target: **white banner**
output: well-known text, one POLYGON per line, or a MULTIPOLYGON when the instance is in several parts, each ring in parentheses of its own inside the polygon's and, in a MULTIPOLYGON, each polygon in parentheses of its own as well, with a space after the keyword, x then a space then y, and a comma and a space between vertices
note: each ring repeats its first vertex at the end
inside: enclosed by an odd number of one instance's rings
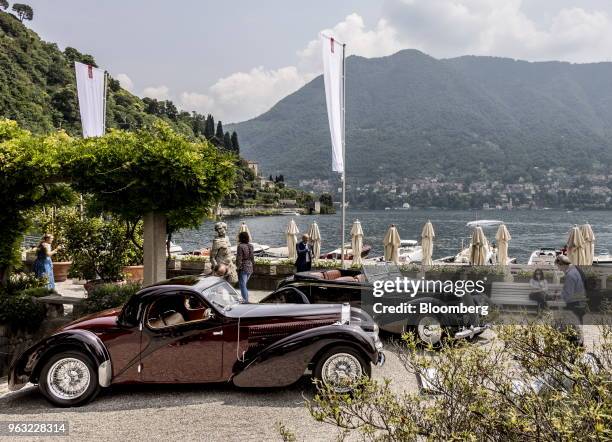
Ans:
POLYGON ((75 67, 78 97, 82 128, 84 138, 102 136, 105 132, 105 75, 105 71, 79 62, 75 62, 75 67))
POLYGON ((344 83, 343 75, 344 63, 344 54, 343 45, 337 42, 331 37, 321 34, 322 48, 324 71, 324 78, 327 108, 328 118, 331 136, 332 148, 332 170, 340 173, 344 173, 343 142, 343 117, 344 83))

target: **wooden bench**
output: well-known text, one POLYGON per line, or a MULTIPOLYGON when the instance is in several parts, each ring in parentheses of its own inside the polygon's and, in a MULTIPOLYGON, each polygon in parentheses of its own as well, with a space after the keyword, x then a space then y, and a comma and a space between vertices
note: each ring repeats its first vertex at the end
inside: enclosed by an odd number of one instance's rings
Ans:
POLYGON ((80 311, 79 306, 84 300, 84 298, 56 295, 49 295, 35 299, 36 301, 47 305, 48 310, 47 314, 49 318, 55 318, 64 316, 64 305, 68 305, 72 306, 72 316, 76 318, 80 311))
MULTIPOLYGON (((537 302, 529 298, 529 295, 537 290, 528 283, 493 282, 491 290, 491 294, 490 298, 492 303, 499 306, 504 309, 513 309, 524 308, 528 310, 536 310, 538 306, 537 302)), ((564 308, 565 302, 559 298, 562 288, 562 284, 548 284, 548 293, 555 296, 555 300, 547 301, 547 305, 551 308, 564 308)))

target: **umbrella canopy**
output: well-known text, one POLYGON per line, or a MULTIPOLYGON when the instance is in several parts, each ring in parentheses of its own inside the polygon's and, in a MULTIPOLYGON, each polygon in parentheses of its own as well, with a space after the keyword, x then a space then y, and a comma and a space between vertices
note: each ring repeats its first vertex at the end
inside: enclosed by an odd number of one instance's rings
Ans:
POLYGON ((351 245, 353 257, 352 262, 353 265, 362 265, 362 258, 361 256, 363 248, 363 237, 364 235, 361 224, 359 220, 355 220, 352 227, 350 234, 351 234, 351 245))
MULTIPOLYGON (((249 242, 253 241, 252 240, 252 236, 248 227, 245 222, 242 222, 239 228, 239 230, 238 235, 243 232, 245 232, 248 234, 249 238, 249 242)), ((239 243, 239 241, 237 238, 237 243, 239 243)))
POLYGON ((585 265, 593 265, 595 242, 595 236, 592 229, 591 225, 587 223, 581 226, 580 228, 583 238, 585 242, 585 265))
POLYGON ((318 260, 320 255, 321 247, 321 237, 319 228, 317 223, 314 220, 309 229, 308 234, 312 243, 313 252, 314 260, 318 260))
POLYGON ((488 242, 484 234, 482 227, 478 226, 474 229, 470 249, 470 264, 477 266, 481 266, 486 264, 487 258, 487 254, 488 242))
POLYGON ((507 265, 508 261, 508 242, 512 239, 507 228, 505 224, 501 224, 498 228, 496 235, 498 249, 497 254, 498 252, 497 262, 501 265, 507 265))
POLYGON ((430 266, 434 263, 432 262, 433 248, 433 241, 435 237, 435 233, 431 221, 428 220, 426 224, 423 227, 421 235, 422 240, 421 244, 422 248, 422 264, 430 266))
POLYGON ((386 233, 383 240, 384 250, 384 257, 385 261, 392 262, 398 265, 399 261, 399 249, 401 241, 398 231, 395 225, 392 224, 386 233))
POLYGON ((287 227, 286 233, 288 252, 288 259, 293 261, 297 259, 297 253, 296 249, 297 241, 297 235, 299 235, 299 230, 294 220, 291 219, 287 227))
POLYGON ((574 226, 570 231, 567 244, 568 256, 572 263, 576 265, 586 265, 585 248, 586 244, 583 237, 581 232, 578 226, 574 226))

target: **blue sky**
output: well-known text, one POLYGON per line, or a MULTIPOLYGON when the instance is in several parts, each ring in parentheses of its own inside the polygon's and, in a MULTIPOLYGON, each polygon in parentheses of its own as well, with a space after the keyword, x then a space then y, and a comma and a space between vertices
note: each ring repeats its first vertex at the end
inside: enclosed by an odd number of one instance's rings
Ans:
POLYGON ((449 57, 468 54, 493 55, 534 60, 558 59, 576 62, 612 60, 612 2, 601 0, 313 0, 307 2, 272 0, 201 1, 193 0, 168 1, 150 0, 29 0, 35 11, 35 20, 28 24, 46 40, 56 42, 62 47, 73 46, 96 57, 97 62, 137 95, 172 99, 183 109, 210 112, 229 123, 255 117, 320 73, 320 56, 317 39, 319 32, 328 29, 347 44, 350 52, 370 57, 384 56, 405 48, 416 48, 437 57, 449 57))

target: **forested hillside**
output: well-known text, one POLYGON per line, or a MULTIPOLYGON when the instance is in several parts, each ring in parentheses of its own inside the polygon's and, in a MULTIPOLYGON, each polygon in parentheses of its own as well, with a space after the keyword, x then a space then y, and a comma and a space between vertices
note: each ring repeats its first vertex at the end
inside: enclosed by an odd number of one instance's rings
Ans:
MULTIPOLYGON (((77 49, 69 47, 62 52, 56 44, 43 41, 35 32, 29 29, 10 13, 0 11, 0 116, 15 120, 23 127, 37 133, 43 133, 62 128, 72 135, 81 135, 81 130, 73 62, 78 61, 96 66, 94 56, 80 53, 77 49)), ((141 99, 122 88, 118 82, 109 76, 107 100, 107 127, 131 130, 148 126, 158 117, 166 121, 177 131, 191 137, 205 137, 216 145, 238 153, 239 147, 237 134, 224 131, 221 122, 215 122, 213 117, 178 110, 172 101, 160 101, 148 98, 141 99)))
MULTIPOLYGON (((407 177, 440 175, 489 179, 509 174, 518 175, 534 168, 564 167, 581 170, 606 169, 612 162, 612 63, 585 64, 581 65, 557 62, 536 63, 491 57, 467 57, 439 60, 415 50, 405 50, 388 57, 370 59, 354 56, 347 59, 347 170, 352 182, 372 182, 384 177, 407 177)), ((293 178, 329 177, 331 173, 330 140, 325 106, 323 79, 319 76, 259 117, 233 126, 241 135, 242 150, 249 157, 258 159, 266 170, 276 170, 293 178)))

